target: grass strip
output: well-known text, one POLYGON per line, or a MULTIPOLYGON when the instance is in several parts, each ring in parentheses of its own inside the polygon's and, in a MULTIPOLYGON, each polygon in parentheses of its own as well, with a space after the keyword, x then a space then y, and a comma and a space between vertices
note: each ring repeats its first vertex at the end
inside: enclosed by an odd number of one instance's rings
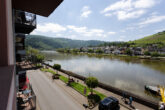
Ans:
POLYGON ((101 99, 102 101, 106 96, 107 98, 107 96, 95 90, 94 89, 94 93, 98 95, 101 99))
MULTIPOLYGON (((86 96, 88 96, 88 95, 90 92, 90 88, 88 88, 88 87, 83 85, 79 83, 73 82, 69 85, 77 91, 86 96), (86 87, 86 94, 84 94, 84 88, 86 87)), ((106 96, 103 94, 95 90, 92 91, 101 98, 101 100, 105 98, 106 96)))
POLYGON ((79 92, 83 95, 87 96, 89 94, 90 90, 89 88, 81 84, 80 83, 72 82, 70 85, 71 87, 75 89, 75 90, 79 92), (86 94, 84 94, 84 88, 86 87, 86 94))
POLYGON ((50 69, 41 68, 40 70, 44 72, 49 72, 53 74, 56 74, 56 72, 50 69))
MULTIPOLYGON (((79 83, 73 82, 72 83, 71 81, 70 86, 80 93, 85 96, 88 96, 89 92, 90 94, 90 89, 88 87, 83 85, 79 83), (84 88, 86 87, 86 94, 84 94, 84 88)), ((106 96, 103 94, 95 90, 93 92, 101 98, 101 100, 105 98, 106 96)), ((60 76, 60 78, 63 82, 67 83, 68 82, 68 78, 63 76, 60 76)))
POLYGON ((60 74, 60 78, 59 76, 60 80, 61 80, 66 83, 68 82, 68 78, 61 75, 60 74))
MULTIPOLYGON (((87 97, 90 92, 90 88, 88 88, 88 87, 81 84, 80 83, 72 82, 71 81, 70 86, 83 95, 87 97), (86 94, 84 94, 84 88, 86 87, 86 94)), ((95 90, 92 91, 101 98, 101 100, 105 98, 106 96, 103 94, 95 90)), ((41 68, 40 70, 45 72, 49 72, 53 74, 55 74, 57 73, 50 69, 41 68)), ((65 83, 68 83, 68 78, 64 76, 61 75, 59 76, 60 80, 61 80, 65 83)))

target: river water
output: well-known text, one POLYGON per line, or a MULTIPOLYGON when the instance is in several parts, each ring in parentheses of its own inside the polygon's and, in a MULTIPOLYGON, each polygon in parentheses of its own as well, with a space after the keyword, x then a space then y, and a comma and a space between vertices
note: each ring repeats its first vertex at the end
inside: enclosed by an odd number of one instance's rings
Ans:
POLYGON ((147 93, 144 89, 144 85, 165 85, 165 61, 139 59, 127 57, 104 56, 98 56, 80 55, 66 54, 60 53, 53 51, 44 51, 45 56, 46 54, 46 59, 50 59, 53 61, 45 61, 51 65, 56 64, 61 64, 62 68, 87 77, 92 76, 97 77, 99 81, 112 86, 128 91, 148 99, 158 101, 159 99, 147 93))

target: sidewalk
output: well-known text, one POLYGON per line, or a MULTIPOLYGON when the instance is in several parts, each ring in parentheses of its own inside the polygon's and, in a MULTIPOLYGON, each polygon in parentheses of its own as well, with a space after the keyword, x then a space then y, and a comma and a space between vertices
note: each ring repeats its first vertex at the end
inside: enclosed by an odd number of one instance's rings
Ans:
POLYGON ((41 110, 37 99, 36 102, 36 110, 41 110))
MULTIPOLYGON (((121 99, 122 97, 118 95, 103 89, 99 87, 95 88, 95 90, 106 95, 107 96, 113 96, 117 98, 118 99, 121 106, 128 110, 136 110, 134 109, 141 110, 155 110, 147 106, 141 104, 133 101, 132 105, 133 107, 134 108, 130 107, 130 105, 123 103, 125 102, 121 99)), ((64 73, 58 71, 58 73, 66 77, 67 77, 69 76, 64 73)), ((82 84, 85 85, 84 83, 85 82, 79 79, 75 78, 73 79, 78 80, 80 81, 78 82, 82 84)), ((57 79, 56 82, 59 82, 57 79)), ((73 90, 75 91, 74 88, 73 90)), ((51 73, 50 74, 51 76, 51 73)))

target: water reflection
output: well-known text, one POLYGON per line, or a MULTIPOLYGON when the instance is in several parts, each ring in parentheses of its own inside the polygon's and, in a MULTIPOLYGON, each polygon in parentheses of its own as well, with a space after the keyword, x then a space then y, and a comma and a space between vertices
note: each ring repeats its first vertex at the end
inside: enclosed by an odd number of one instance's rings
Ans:
POLYGON ((155 61, 140 59, 121 57, 108 56, 100 57, 102 56, 96 57, 85 55, 81 55, 61 54, 56 52, 50 53, 46 52, 45 54, 47 55, 47 59, 53 59, 52 62, 46 62, 52 65, 55 63, 57 63, 61 64, 63 69, 69 70, 81 75, 85 76, 89 76, 89 74, 98 78, 101 82, 120 88, 124 90, 129 91, 152 100, 158 100, 158 98, 149 96, 144 92, 144 85, 148 84, 149 85, 165 85, 165 62, 161 61, 155 61))

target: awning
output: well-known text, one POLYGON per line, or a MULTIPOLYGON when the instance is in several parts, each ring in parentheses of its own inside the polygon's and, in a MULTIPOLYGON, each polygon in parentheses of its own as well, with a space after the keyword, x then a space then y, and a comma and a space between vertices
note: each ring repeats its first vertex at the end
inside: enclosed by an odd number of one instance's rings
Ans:
POLYGON ((39 15, 47 17, 60 5, 63 0, 12 0, 12 5, 14 9, 19 10, 25 11, 39 15))

